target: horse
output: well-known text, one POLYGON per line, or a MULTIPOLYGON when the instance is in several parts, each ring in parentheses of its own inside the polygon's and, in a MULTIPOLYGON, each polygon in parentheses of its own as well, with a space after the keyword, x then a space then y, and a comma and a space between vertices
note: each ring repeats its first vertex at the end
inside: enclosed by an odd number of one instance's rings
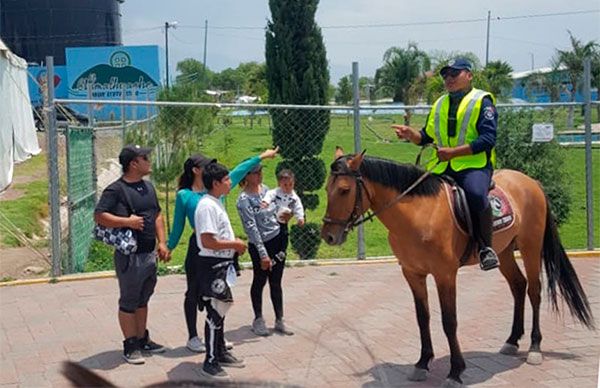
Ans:
MULTIPOLYGON (((442 179, 415 165, 401 164, 385 159, 364 156, 364 154, 346 155, 338 148, 331 166, 326 188, 327 204, 321 232, 322 239, 329 245, 342 245, 351 229, 369 217, 362 216, 370 209, 388 230, 388 241, 413 294, 421 342, 420 357, 408 378, 412 381, 426 381, 430 363, 434 357, 429 325, 430 318, 426 278, 430 273, 435 281, 440 302, 443 327, 450 347, 451 367, 444 386, 462 386, 461 374, 466 367, 457 338, 456 293, 457 272, 460 266, 478 264, 474 249, 469 252, 469 236, 454 224, 451 206, 442 179)), ((513 323, 510 335, 499 351, 504 354, 516 354, 524 331, 524 308, 526 292, 533 310, 530 348, 527 357, 528 364, 541 364, 542 360, 539 314, 541 297, 541 268, 543 259, 547 280, 548 292, 554 311, 558 311, 557 285, 572 315, 590 329, 594 329, 594 319, 585 293, 561 243, 548 200, 540 184, 526 175, 514 170, 497 170, 493 176, 494 181, 507 195, 514 210, 514 223, 509 227, 493 235, 493 249, 498 253, 500 264, 499 269, 509 285, 514 301, 513 323), (515 261, 514 252, 517 247, 521 254, 526 278, 515 261)))

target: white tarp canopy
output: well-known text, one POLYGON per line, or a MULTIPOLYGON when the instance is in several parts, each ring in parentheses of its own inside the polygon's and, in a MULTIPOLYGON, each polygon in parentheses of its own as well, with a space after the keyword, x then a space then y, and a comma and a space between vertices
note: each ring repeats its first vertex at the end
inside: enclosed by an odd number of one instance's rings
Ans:
POLYGON ((5 190, 12 181, 14 164, 28 159, 32 155, 41 153, 38 143, 28 89, 28 77, 26 61, 12 53, 0 38, 0 191, 5 190))

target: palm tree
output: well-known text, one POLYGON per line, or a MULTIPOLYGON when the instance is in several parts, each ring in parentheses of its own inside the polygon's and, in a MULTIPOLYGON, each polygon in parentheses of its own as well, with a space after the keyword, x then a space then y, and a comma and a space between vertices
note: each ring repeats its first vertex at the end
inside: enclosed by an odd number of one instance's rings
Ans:
POLYGON ((482 74, 487 79, 487 83, 489 87, 488 91, 494 95, 499 99, 505 99, 510 96, 513 85, 513 81, 511 75, 513 68, 505 61, 498 60, 489 62, 484 68, 482 74))
POLYGON ((414 80, 422 76, 430 67, 431 63, 427 54, 423 51, 419 50, 416 43, 410 42, 407 48, 393 47, 389 48, 385 53, 383 57, 384 65, 377 70, 375 78, 377 89, 386 88, 392 91, 393 101, 408 104, 409 89, 414 80))
MULTIPOLYGON (((584 43, 572 35, 571 31, 567 30, 570 38, 571 47, 570 50, 556 50, 556 54, 554 60, 556 64, 565 66, 568 79, 571 86, 570 93, 570 99, 573 103, 581 82, 583 74, 583 63, 585 58, 597 58, 599 54, 598 50, 599 46, 595 41, 591 41, 584 43)), ((569 108, 568 125, 571 129, 573 126, 573 107, 569 108)))

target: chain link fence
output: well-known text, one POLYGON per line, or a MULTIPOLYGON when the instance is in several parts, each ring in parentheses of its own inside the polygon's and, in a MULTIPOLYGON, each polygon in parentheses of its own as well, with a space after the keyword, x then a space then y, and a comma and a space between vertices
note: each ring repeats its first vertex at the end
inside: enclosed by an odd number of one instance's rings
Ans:
MULTIPOLYGON (((96 199, 106 186, 121 176, 118 154, 125 144, 140 144, 154 147, 152 180, 156 187, 169 232, 173 229, 173 217, 178 175, 182 174, 184 160, 192 154, 200 152, 214 158, 232 170, 240 162, 278 144, 281 150, 279 158, 263 161, 263 183, 270 188, 277 187, 276 173, 283 168, 291 169, 296 176, 295 190, 302 200, 306 214, 306 224, 300 228, 295 219, 290 221, 290 246, 287 257, 294 259, 357 258, 357 233, 352 233, 345 245, 333 247, 320 243, 320 224, 327 204, 324 186, 330 163, 334 160, 335 146, 341 146, 347 152, 354 152, 356 126, 352 106, 287 106, 219 104, 179 102, 120 102, 76 101, 68 103, 63 99, 57 106, 83 106, 91 113, 90 132, 66 131, 75 143, 67 142, 59 148, 61 182, 68 177, 67 191, 61 188, 62 202, 68 206, 68 226, 62 240, 69 249, 62 251, 69 256, 63 264, 63 271, 92 271, 112 268, 112 249, 90 239, 93 225, 91 191, 96 199), (134 112, 141 109, 148 113, 134 120, 134 112), (108 118, 103 117, 104 109, 114 113, 108 118), (124 117, 115 116, 114 112, 121 112, 124 117), (80 154, 67 156, 75 151, 80 154)), ((401 107, 397 106, 371 106, 359 108, 360 143, 367 154, 413 164, 419 148, 396 139, 391 124, 406 123, 409 116, 411 126, 421 128, 425 123, 430 106, 401 107)), ((502 131, 512 138, 518 137, 524 147, 537 147, 531 140, 531 124, 536 123, 552 123, 558 141, 574 143, 580 142, 583 135, 581 105, 576 106, 555 104, 551 106, 500 106, 499 142, 503 142, 502 131)), ((365 249, 368 257, 391 255, 385 229, 378 221, 364 225, 365 249)), ((242 189, 236 186, 224 201, 237 236, 246 237, 236 207, 236 200, 242 189)), ((183 264, 191 229, 187 226, 174 253, 172 264, 183 264)), ((504 147, 503 161, 515 160, 522 156, 523 149, 504 147)), ((563 149, 556 141, 551 143, 559 154, 563 149)), ((242 259, 249 260, 247 253, 242 259)))

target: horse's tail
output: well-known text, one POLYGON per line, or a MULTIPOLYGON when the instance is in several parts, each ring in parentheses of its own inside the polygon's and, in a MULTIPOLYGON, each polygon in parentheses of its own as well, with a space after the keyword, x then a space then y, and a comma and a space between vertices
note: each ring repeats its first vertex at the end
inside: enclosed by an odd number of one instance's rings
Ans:
POLYGON ((561 243, 557 228, 549 204, 548 198, 546 197, 547 210, 546 221, 542 252, 545 269, 547 277, 549 297, 554 310, 558 311, 557 294, 556 285, 558 284, 561 293, 568 306, 572 316, 576 317, 583 324, 590 329, 594 329, 594 320, 591 309, 584 291, 573 267, 561 243))

